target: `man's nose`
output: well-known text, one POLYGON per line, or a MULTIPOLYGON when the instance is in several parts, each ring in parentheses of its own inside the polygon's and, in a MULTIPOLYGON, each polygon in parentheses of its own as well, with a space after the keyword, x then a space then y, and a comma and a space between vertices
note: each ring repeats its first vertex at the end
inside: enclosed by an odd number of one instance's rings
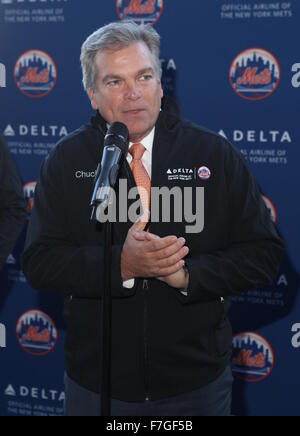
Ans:
POLYGON ((139 99, 141 96, 141 92, 140 88, 136 82, 132 82, 126 84, 125 98, 135 100, 139 99))

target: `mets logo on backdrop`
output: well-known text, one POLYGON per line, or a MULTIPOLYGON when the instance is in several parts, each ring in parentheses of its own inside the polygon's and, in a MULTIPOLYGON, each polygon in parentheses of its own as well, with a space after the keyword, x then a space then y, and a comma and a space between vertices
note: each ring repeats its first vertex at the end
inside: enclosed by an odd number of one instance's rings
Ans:
POLYGON ((50 317, 42 311, 36 310, 31 310, 24 313, 19 319, 17 323, 16 330, 17 338, 20 345, 24 351, 32 355, 41 356, 48 354, 54 349, 58 338, 58 332, 54 323, 50 317))
POLYGON ((55 85, 57 77, 57 71, 56 66, 52 58, 46 53, 40 50, 31 50, 22 54, 15 65, 14 74, 16 85, 22 93, 28 97, 35 98, 40 98, 45 96, 51 92, 55 85))
POLYGON ((116 9, 117 7, 117 12, 121 20, 127 20, 134 21, 138 24, 150 24, 152 25, 158 21, 161 16, 163 11, 164 1, 162 0, 117 0, 116 9))
POLYGON ((34 203, 34 196, 35 190, 37 183, 36 181, 34 181, 27 183, 23 188, 23 190, 26 202, 27 202, 27 211, 29 216, 31 215, 34 203))
POLYGON ((238 379, 248 382, 258 382, 268 377, 272 371, 274 364, 274 354, 271 345, 261 336, 255 333, 249 332, 234 335, 233 342, 232 373, 238 379))
POLYGON ((279 84, 280 78, 280 67, 278 62, 274 56, 269 52, 265 50, 257 48, 245 50, 238 55, 233 62, 230 69, 230 83, 236 93, 241 97, 248 100, 261 100, 271 95, 275 91, 279 84))

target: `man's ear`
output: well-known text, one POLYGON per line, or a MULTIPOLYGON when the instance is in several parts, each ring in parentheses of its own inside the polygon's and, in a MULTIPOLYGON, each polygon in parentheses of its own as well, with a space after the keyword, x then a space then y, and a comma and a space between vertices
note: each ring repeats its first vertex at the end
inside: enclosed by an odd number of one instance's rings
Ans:
POLYGON ((160 85, 160 89, 161 87, 160 91, 161 95, 161 100, 163 98, 164 94, 163 88, 161 83, 160 85))
POLYGON ((98 110, 98 106, 95 98, 95 94, 93 90, 90 88, 89 87, 87 91, 90 101, 91 101, 91 105, 92 107, 95 111, 98 110))

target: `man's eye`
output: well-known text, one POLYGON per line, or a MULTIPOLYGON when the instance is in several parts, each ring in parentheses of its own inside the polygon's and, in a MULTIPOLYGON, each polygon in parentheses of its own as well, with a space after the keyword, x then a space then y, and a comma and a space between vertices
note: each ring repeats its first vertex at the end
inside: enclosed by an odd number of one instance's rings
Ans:
POLYGON ((152 79, 152 75, 148 74, 144 74, 146 75, 142 75, 140 78, 141 81, 148 81, 152 79))
POLYGON ((121 81, 119 80, 113 80, 106 83, 107 87, 116 87, 120 85, 121 81))

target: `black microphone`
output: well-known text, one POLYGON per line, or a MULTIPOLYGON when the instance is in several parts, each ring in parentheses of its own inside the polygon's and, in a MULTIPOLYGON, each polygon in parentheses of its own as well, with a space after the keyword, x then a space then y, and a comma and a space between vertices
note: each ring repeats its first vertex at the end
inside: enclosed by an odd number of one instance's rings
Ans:
POLYGON ((93 209, 91 219, 93 222, 98 206, 101 205, 105 211, 105 209, 110 204, 111 190, 115 187, 120 169, 128 152, 129 142, 129 134, 127 126, 120 122, 114 122, 109 128, 104 140, 104 150, 102 158, 102 162, 98 166, 95 178, 95 186, 91 202, 91 206, 93 209))

